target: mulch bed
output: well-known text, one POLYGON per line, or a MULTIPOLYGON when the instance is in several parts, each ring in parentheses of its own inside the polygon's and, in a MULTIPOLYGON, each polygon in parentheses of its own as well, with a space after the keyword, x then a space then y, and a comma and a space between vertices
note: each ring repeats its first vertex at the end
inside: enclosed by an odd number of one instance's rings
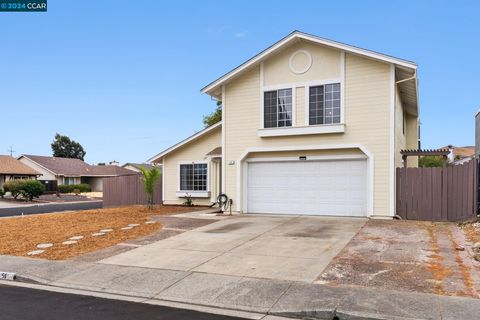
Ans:
POLYGON ((86 253, 106 248, 125 241, 148 235, 158 230, 163 226, 159 223, 145 224, 152 216, 161 215, 167 215, 206 209, 202 207, 166 206, 157 206, 150 210, 143 206, 131 206, 127 207, 79 211, 67 213, 58 213, 0 219, 0 255, 27 256, 28 252, 35 250, 37 245, 41 243, 53 243, 53 247, 46 249, 44 253, 32 257, 52 260, 59 260, 68 259, 86 253), (65 245, 61 243, 74 236, 85 236, 78 243, 71 245, 65 245), (99 237, 93 237, 92 233, 109 228, 115 230, 99 237), (139 224, 139 226, 129 230, 119 230, 129 224, 139 224))

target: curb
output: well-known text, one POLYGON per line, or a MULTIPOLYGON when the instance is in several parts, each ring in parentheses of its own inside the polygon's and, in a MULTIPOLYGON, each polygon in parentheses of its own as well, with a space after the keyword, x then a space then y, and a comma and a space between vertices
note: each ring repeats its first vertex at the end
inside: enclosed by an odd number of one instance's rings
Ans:
POLYGON ((13 286, 46 291, 68 294, 80 295, 106 299, 115 300, 161 306, 188 310, 226 316, 237 317, 254 320, 260 320, 268 316, 267 314, 244 311, 240 310, 220 308, 216 307, 184 303, 158 299, 135 297, 105 292, 94 291, 79 289, 74 289, 63 287, 41 284, 37 283, 33 280, 25 278, 17 277, 17 281, 1 281, 0 285, 13 286), (26 279, 32 282, 20 282, 20 279, 26 279))

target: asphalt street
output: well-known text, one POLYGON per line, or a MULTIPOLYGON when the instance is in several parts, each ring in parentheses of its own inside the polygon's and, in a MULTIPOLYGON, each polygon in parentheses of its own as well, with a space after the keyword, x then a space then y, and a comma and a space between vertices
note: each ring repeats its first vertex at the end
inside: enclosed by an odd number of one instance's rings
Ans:
POLYGON ((37 205, 27 206, 23 206, 4 208, 0 208, 0 217, 17 216, 24 214, 24 215, 28 215, 42 213, 47 213, 63 211, 78 210, 84 210, 97 209, 102 208, 103 204, 101 200, 97 201, 90 201, 70 203, 58 203, 37 205))
POLYGON ((12 286, 0 285, 0 319, 3 320, 63 320, 67 319, 72 320, 98 319, 107 320, 116 320, 133 319, 137 320, 172 319, 193 319, 200 320, 204 319, 217 320, 234 320, 239 318, 210 314, 181 309, 137 303, 86 296, 60 293, 12 286))

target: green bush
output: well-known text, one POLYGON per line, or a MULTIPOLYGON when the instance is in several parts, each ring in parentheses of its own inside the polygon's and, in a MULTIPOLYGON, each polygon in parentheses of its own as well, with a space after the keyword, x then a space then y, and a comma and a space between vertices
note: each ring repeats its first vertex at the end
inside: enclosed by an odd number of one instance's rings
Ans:
POLYGON ((0 198, 3 198, 5 194, 5 192, 3 188, 0 188, 0 198))
POLYGON ((79 191, 83 193, 86 192, 91 192, 91 186, 88 184, 77 184, 79 185, 75 185, 75 188, 79 190, 79 191))
POLYGON ((58 191, 61 193, 72 193, 74 188, 74 185, 67 185, 63 184, 65 185, 58 185, 58 191))
POLYGON ((40 181, 34 180, 29 179, 27 180, 15 180, 7 181, 4 185, 4 192, 10 192, 15 199, 20 195, 26 199, 31 201, 34 198, 38 198, 45 191, 45 187, 40 181))
POLYGON ((21 193, 22 180, 12 180, 5 182, 3 186, 5 192, 10 192, 12 197, 13 197, 16 199, 21 193))
POLYGON ((86 184, 77 184, 73 185, 59 185, 58 187, 58 191, 61 193, 73 193, 75 189, 78 189, 81 193, 86 192, 91 192, 91 188, 90 185, 86 184))

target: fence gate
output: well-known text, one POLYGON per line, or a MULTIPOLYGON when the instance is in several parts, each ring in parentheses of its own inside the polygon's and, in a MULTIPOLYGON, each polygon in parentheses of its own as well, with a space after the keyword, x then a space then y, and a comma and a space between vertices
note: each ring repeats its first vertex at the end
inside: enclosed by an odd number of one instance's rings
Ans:
MULTIPOLYGON (((147 195, 145 191, 142 179, 142 175, 129 175, 127 176, 109 177, 103 179, 103 207, 112 207, 130 205, 147 205, 147 195)), ((153 204, 162 204, 162 184, 160 179, 155 186, 153 196, 153 204)))
POLYGON ((478 160, 475 159, 462 165, 450 166, 443 168, 396 168, 396 211, 398 215, 404 219, 415 220, 440 221, 457 221, 466 220, 475 217, 477 212, 478 168, 478 160))

